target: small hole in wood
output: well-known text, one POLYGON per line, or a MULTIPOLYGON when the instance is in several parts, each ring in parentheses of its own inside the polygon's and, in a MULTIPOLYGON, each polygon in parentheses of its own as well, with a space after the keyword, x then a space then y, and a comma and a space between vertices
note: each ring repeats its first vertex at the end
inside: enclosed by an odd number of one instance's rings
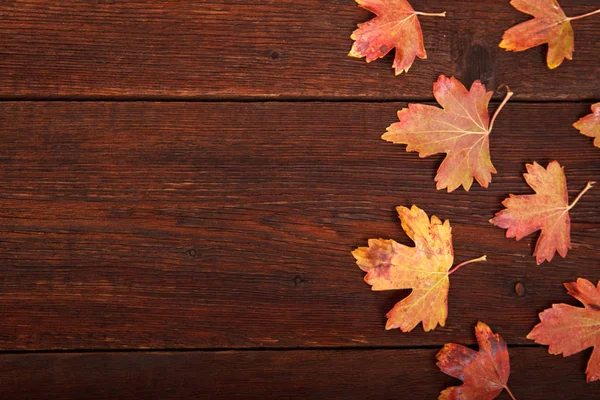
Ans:
POLYGON ((517 282, 515 285, 515 292, 519 298, 524 296, 526 291, 524 286, 521 282, 517 282))
POLYGON ((186 251, 187 255, 191 257, 197 257, 198 254, 196 250, 194 249, 190 249, 186 251))
POLYGON ((296 275, 293 280, 294 286, 297 286, 305 282, 305 278, 303 276, 299 275, 296 275))

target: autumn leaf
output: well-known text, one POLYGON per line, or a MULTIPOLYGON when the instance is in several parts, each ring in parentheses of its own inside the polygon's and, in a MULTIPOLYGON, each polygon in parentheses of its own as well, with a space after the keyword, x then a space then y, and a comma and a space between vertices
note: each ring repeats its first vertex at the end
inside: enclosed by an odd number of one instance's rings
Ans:
POLYGON ((600 148, 600 103, 595 103, 597 104, 592 105, 592 113, 582 118, 573 124, 574 127, 580 131, 583 135, 595 138, 594 143, 595 146, 600 148))
POLYGON ((566 59, 571 60, 574 49, 574 33, 571 25, 571 21, 587 17, 600 12, 600 9, 577 17, 567 17, 556 0, 512 0, 510 4, 519 11, 533 16, 535 18, 516 25, 505 32, 499 46, 509 51, 523 51, 547 43, 548 45, 547 64, 550 69, 556 68, 566 59))
POLYGON ((396 53, 393 65, 396 75, 407 72, 412 65, 416 56, 422 59, 427 58, 424 46, 421 27, 417 16, 445 16, 445 12, 432 14, 414 11, 410 4, 405 0, 355 0, 359 5, 378 16, 369 21, 358 25, 358 29, 352 33, 351 39, 356 40, 348 56, 359 58, 366 57, 366 61, 370 62, 383 57, 395 47, 396 53))
POLYGON ((408 144, 406 151, 418 151, 421 158, 440 153, 446 153, 447 156, 440 166, 436 175, 437 189, 447 188, 449 193, 461 185, 469 191, 474 177, 482 187, 488 187, 492 173, 497 173, 490 159, 489 144, 489 135, 499 112, 514 93, 509 92, 489 123, 488 105, 493 92, 486 92, 485 87, 480 81, 474 81, 469 92, 456 78, 448 78, 442 75, 433 86, 433 93, 437 101, 443 108, 421 104, 411 104, 397 113, 400 121, 389 126, 381 139, 398 144, 408 144))
POLYGON ((474 331, 480 348, 478 352, 462 345, 451 343, 444 346, 436 356, 438 360, 437 366, 446 374, 464 381, 462 385, 447 388, 440 393, 439 400, 490 400, 495 398, 505 389, 513 400, 515 399, 508 387, 507 383, 510 373, 509 355, 505 341, 497 334, 493 334, 489 326, 479 321, 474 331))
POLYGON ((590 347, 595 347, 588 362, 586 373, 588 382, 600 379, 600 280, 597 286, 585 279, 579 278, 576 282, 564 283, 569 294, 581 302, 585 308, 577 307, 566 304, 553 304, 551 308, 545 310, 539 314, 540 321, 526 337, 542 345, 549 345, 549 354, 562 354, 566 357, 590 347))
POLYGON ((556 251, 564 258, 571 247, 570 238, 570 221, 569 212, 575 205, 584 193, 591 188, 594 182, 590 182, 569 206, 568 201, 568 195, 565 175, 563 169, 557 161, 552 161, 546 169, 536 163, 526 165, 528 173, 523 175, 528 185, 537 193, 532 195, 511 195, 501 203, 507 208, 497 213, 490 223, 507 230, 506 237, 520 239, 540 229, 541 233, 533 253, 538 265, 546 260, 551 261, 556 251))
POLYGON ((370 239, 367 247, 360 247, 352 252, 359 267, 367 273, 364 279, 375 290, 413 289, 411 294, 393 307, 386 315, 388 319, 386 329, 400 328, 404 332, 412 331, 421 321, 425 331, 434 330, 438 323, 444 327, 447 316, 447 299, 449 287, 449 275, 468 263, 487 260, 485 256, 459 264, 451 270, 453 259, 451 228, 448 220, 443 223, 434 215, 430 220, 424 211, 413 205, 411 209, 404 207, 396 208, 402 223, 402 227, 410 238, 414 241, 416 247, 409 247, 398 243, 393 240, 370 239))

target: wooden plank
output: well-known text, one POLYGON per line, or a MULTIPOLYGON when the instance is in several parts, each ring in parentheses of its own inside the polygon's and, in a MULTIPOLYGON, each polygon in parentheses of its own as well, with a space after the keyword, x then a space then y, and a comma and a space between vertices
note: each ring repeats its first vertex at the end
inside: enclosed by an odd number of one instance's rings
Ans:
POLYGON ((0 327, 0 349, 219 348, 322 346, 395 346, 440 345, 449 341, 472 343, 472 325, 479 319, 495 326, 510 343, 532 343, 524 337, 537 321, 537 313, 555 302, 575 302, 567 296, 561 284, 581 276, 596 281, 600 276, 597 266, 600 189, 591 189, 571 212, 573 249, 566 258, 537 267, 530 253, 537 234, 518 242, 504 238, 504 232, 488 223, 508 193, 531 193, 522 176, 525 162, 558 160, 565 166, 571 198, 600 174, 599 150, 569 124, 590 111, 587 103, 510 104, 503 110, 491 136, 492 159, 499 172, 487 190, 475 185, 469 193, 435 191, 433 178, 442 156, 423 158, 378 139, 403 103, 191 103, 3 102, 0 118, 4 139, 0 144, 0 308, 5 322, 0 327), (371 292, 349 251, 373 237, 391 238, 412 246, 400 226, 393 207, 414 204, 452 223, 456 262, 488 254, 488 263, 470 265, 452 276, 447 326, 425 334, 419 326, 409 334, 384 330, 385 312, 409 292, 371 292), (520 281, 526 292, 520 297, 513 288, 520 281))
MULTIPOLYGON (((186 0, 131 0, 126 2, 62 0, 14 0, 0 4, 0 98, 90 98, 109 97, 132 98, 194 98, 211 99, 234 98, 370 98, 402 100, 431 98, 431 84, 440 74, 453 75, 468 83, 480 78, 493 90, 505 83, 517 93, 516 99, 539 100, 589 100, 600 97, 597 61, 597 45, 600 38, 600 24, 592 18, 574 22, 576 37, 574 61, 568 61, 552 72, 545 65, 546 45, 516 55, 500 49, 498 45, 505 30, 529 17, 511 7, 508 1, 487 0, 473 1, 414 0, 413 4, 416 9, 433 12, 448 11, 447 19, 421 17, 428 60, 418 60, 407 75, 395 78, 391 69, 392 55, 371 64, 346 56, 352 44, 350 36, 357 24, 374 17, 351 1, 284 0, 264 2, 250 0, 215 0, 190 2, 186 0)), ((578 15, 598 8, 598 0, 562 0, 567 15, 578 15)))
MULTIPOLYGON (((31 398, 90 399, 250 399, 281 398, 289 399, 332 398, 388 399, 394 398, 434 399, 447 386, 460 385, 460 382, 441 373, 435 364, 435 355, 438 349, 402 349, 404 350, 237 351, 219 352, 36 354, 0 356, 0 380, 4 400, 31 398)), ((586 384, 584 371, 588 353, 584 352, 567 358, 549 355, 544 347, 510 348, 511 364, 510 388, 517 399, 597 399, 600 395, 600 385, 586 384)), ((497 399, 510 399, 505 391, 497 399)))

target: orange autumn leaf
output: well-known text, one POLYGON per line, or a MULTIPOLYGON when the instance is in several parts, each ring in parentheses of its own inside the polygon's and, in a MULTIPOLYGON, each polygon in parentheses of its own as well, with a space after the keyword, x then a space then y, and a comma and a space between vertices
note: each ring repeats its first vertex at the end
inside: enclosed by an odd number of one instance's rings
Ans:
POLYGON ((411 294, 393 307, 386 315, 388 319, 386 329, 400 328, 404 332, 412 331, 421 321, 425 331, 435 329, 438 323, 444 327, 447 316, 447 299, 449 287, 449 275, 464 265, 478 261, 485 261, 485 256, 459 264, 452 271, 453 251, 450 223, 446 220, 443 224, 435 215, 430 220, 424 211, 413 205, 411 209, 404 207, 396 207, 404 230, 415 243, 415 247, 409 247, 398 243, 393 240, 370 239, 367 247, 360 247, 352 252, 359 267, 367 273, 364 279, 376 291, 383 290, 412 289, 411 294))
POLYGON ((397 49, 393 65, 396 75, 407 72, 417 56, 422 59, 427 58, 423 42, 422 32, 417 15, 430 16, 445 16, 445 12, 437 14, 432 14, 414 11, 410 4, 405 0, 355 0, 359 5, 378 16, 367 22, 359 24, 357 29, 352 33, 351 39, 356 40, 348 56, 359 58, 366 57, 366 61, 370 62, 383 57, 393 49, 397 49))
POLYGON ((600 148, 600 103, 595 103, 597 104, 592 105, 592 113, 582 118, 572 125, 577 129, 584 135, 590 137, 595 138, 594 143, 595 146, 600 148))
POLYGON ((570 238, 570 221, 569 212, 585 192, 591 188, 594 182, 589 182, 585 188, 569 206, 566 179, 563 169, 557 161, 552 161, 546 169, 536 163, 526 165, 528 173, 523 175, 528 185, 537 193, 532 195, 511 195, 501 203, 507 208, 497 213, 490 223, 507 230, 506 237, 520 239, 540 229, 541 233, 533 253, 538 265, 546 260, 551 261, 556 251, 564 258, 571 247, 570 238))
POLYGON ((567 17, 556 0, 512 0, 510 4, 519 11, 533 16, 534 18, 516 25, 505 32, 499 46, 509 51, 523 51, 544 44, 548 43, 547 64, 550 69, 556 68, 566 59, 571 60, 574 49, 574 34, 571 21, 589 16, 600 12, 600 9, 577 17, 567 17))
POLYGON ((588 362, 586 373, 588 383, 600 379, 600 280, 597 286, 585 279, 579 278, 576 282, 564 283, 569 294, 581 302, 585 308, 577 307, 566 304, 553 304, 551 308, 545 310, 539 314, 540 321, 526 337, 544 345, 549 345, 549 353, 554 355, 561 354, 566 357, 590 347, 594 347, 592 354, 588 362))
POLYGON ((440 393, 439 400, 490 400, 495 398, 505 389, 513 400, 514 398, 507 385, 510 372, 509 354, 506 343, 498 334, 493 334, 488 325, 479 321, 474 331, 480 348, 478 352, 462 345, 451 343, 444 346, 436 356, 438 360, 437 366, 446 374, 459 379, 463 381, 463 385, 450 387, 440 393))
POLYGON ((406 151, 418 151, 421 158, 440 153, 446 153, 447 156, 440 166, 436 175, 437 189, 447 188, 449 193, 461 185, 469 191, 474 177, 482 187, 487 187, 491 180, 491 174, 496 172, 490 157, 488 136, 492 130, 495 119, 502 108, 513 94, 509 92, 490 122, 488 105, 493 92, 486 92, 485 87, 480 81, 474 81, 469 92, 456 78, 448 78, 442 75, 433 86, 433 94, 437 101, 443 108, 421 104, 411 104, 397 113, 400 121, 389 126, 381 139, 398 144, 408 144, 406 151))

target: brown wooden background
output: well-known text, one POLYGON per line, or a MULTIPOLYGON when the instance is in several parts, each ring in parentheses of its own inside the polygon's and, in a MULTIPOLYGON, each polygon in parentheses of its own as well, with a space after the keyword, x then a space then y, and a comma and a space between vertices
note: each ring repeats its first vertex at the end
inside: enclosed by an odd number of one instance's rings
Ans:
MULTIPOLYGON (((600 280, 598 249, 600 238, 600 188, 592 189, 571 212, 573 248, 567 258, 536 266, 531 253, 537 234, 516 243, 487 222, 509 193, 531 193, 522 176, 525 162, 558 160, 565 167, 571 198, 590 180, 600 180, 600 150, 570 126, 600 99, 600 25, 598 17, 574 22, 577 48, 573 59, 552 72, 544 66, 545 47, 512 54, 497 48, 504 29, 529 18, 501 0, 412 0, 416 10, 448 13, 448 18, 421 18, 429 60, 417 60, 408 74, 394 77, 390 56, 371 64, 347 57, 355 24, 373 17, 350 0, 205 1, 7 0, 0 1, 0 186, 0 399, 178 399, 287 398, 432 399, 447 385, 461 384, 438 371, 434 355, 447 341, 474 345, 473 327, 478 319, 488 323, 509 342, 512 368, 509 384, 517 399, 599 399, 600 383, 585 384, 584 369, 590 350, 564 359, 524 338, 537 321, 537 313, 556 302, 576 303, 561 285, 578 277, 600 280), (506 83, 516 94, 498 119, 490 138, 492 159, 499 172, 487 190, 475 185, 469 193, 436 191, 433 178, 443 155, 422 159, 378 138, 407 101, 432 101, 431 85, 439 74, 454 75, 467 84, 480 78, 491 91, 506 83), (386 311, 409 291, 372 293, 349 252, 372 237, 392 238, 411 245, 394 214, 394 206, 415 204, 452 223, 457 263, 487 253, 489 262, 469 266, 452 276, 447 326, 425 334, 419 325, 411 334, 384 330, 386 311)), ((568 16, 597 9, 598 0, 561 0, 568 16)))

